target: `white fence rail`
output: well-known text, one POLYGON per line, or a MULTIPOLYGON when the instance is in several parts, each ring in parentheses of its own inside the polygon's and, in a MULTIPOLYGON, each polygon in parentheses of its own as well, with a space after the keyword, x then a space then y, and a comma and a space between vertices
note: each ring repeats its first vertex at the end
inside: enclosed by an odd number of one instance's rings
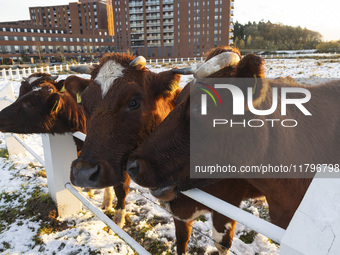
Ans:
MULTIPOLYGON (((232 219, 245 225, 281 244, 280 255, 325 254, 340 254, 340 205, 340 178, 327 179, 325 178, 318 178, 313 180, 302 202, 294 216, 287 230, 281 228, 254 216, 228 203, 197 189, 186 191, 181 193, 195 200, 232 219)), ((47 175, 49 192, 51 196, 56 203, 60 217, 79 212, 84 204, 87 207, 138 253, 143 254, 150 254, 126 233, 121 229, 97 208, 78 192, 77 188, 73 187, 69 182, 70 168, 71 162, 77 157, 76 148, 71 135, 42 135, 43 142, 45 161, 29 149, 29 147, 20 142, 19 145, 25 145, 41 164, 45 165, 47 175)), ((9 98, 14 98, 13 91, 5 88, 0 91, 0 99, 9 98)), ((82 140, 85 140, 86 135, 77 131, 72 135, 82 140)), ((10 103, 9 101, 0 101, 0 110, 10 103)), ((9 150, 9 154, 16 154, 18 150, 9 150)), ((10 146, 11 142, 6 140, 7 146, 10 146)), ((17 140, 17 134, 13 136, 17 140)))
MULTIPOLYGON (((59 64, 61 65, 47 66, 37 67, 21 68, 11 69, 13 68, 6 69, 2 69, 0 73, 0 80, 18 80, 23 78, 21 77, 27 77, 33 73, 40 72, 44 72, 52 74, 56 74, 64 72, 68 72, 70 70, 70 66, 74 66, 74 64, 71 65, 67 64, 59 64)), ((266 59, 272 59, 281 58, 285 59, 289 58, 312 57, 340 57, 340 53, 301 53, 297 54, 293 53, 274 54, 260 55, 262 57, 266 59)), ((158 64, 178 64, 187 62, 192 61, 199 61, 203 62, 205 58, 203 57, 196 57, 192 58, 186 58, 150 59, 148 60, 149 64, 153 63, 158 64)), ((96 63, 91 62, 89 63, 83 63, 92 65, 96 63)))

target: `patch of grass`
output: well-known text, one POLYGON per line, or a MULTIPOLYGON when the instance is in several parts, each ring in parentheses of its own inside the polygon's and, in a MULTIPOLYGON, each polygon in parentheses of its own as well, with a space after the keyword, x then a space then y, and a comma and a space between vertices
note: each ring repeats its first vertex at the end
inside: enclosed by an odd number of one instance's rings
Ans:
POLYGON ((207 220, 207 218, 203 215, 200 216, 195 219, 198 221, 206 222, 207 220))
POLYGON ((257 235, 257 232, 256 232, 252 230, 253 231, 251 231, 240 236, 240 241, 241 239, 244 243, 249 244, 253 243, 254 240, 256 235, 257 235))
POLYGON ((35 176, 45 178, 47 178, 46 171, 47 170, 43 169, 41 170, 36 173, 35 172, 35 176))
MULTIPOLYGON (((61 231, 65 229, 69 228, 66 222, 62 222, 57 219, 57 209, 53 201, 49 195, 42 192, 40 187, 36 186, 30 195, 31 197, 25 202, 21 192, 12 192, 14 193, 2 192, 0 195, 0 199, 9 204, 17 200, 20 202, 20 206, 13 207, 9 206, 3 206, 0 210, 0 234, 7 229, 9 225, 10 225, 16 221, 18 221, 18 225, 23 225, 22 219, 30 219, 30 221, 40 222, 40 227, 37 232, 36 228, 32 228, 32 231, 36 232, 33 238, 35 245, 42 245, 43 242, 40 236, 43 234, 49 234, 57 231, 61 231)), ((44 247, 40 247, 40 249, 44 250, 44 247)))
POLYGON ((7 242, 3 241, 5 242, 2 242, 2 248, 0 248, 0 252, 5 252, 6 250, 11 248, 11 245, 7 242))
POLYGON ((188 254, 205 254, 205 248, 202 247, 192 246, 188 248, 188 254))
POLYGON ((8 150, 4 148, 5 149, 0 149, 0 157, 2 157, 8 159, 9 157, 8 150))
POLYGON ((154 255, 173 254, 174 254, 173 249, 173 247, 172 247, 158 239, 151 238, 147 236, 147 232, 153 228, 153 227, 162 222, 163 222, 163 224, 168 222, 168 220, 162 217, 156 216, 154 218, 149 221, 147 221, 148 225, 142 228, 140 228, 138 224, 130 221, 126 221, 124 228, 125 231, 139 243, 149 252, 154 255))

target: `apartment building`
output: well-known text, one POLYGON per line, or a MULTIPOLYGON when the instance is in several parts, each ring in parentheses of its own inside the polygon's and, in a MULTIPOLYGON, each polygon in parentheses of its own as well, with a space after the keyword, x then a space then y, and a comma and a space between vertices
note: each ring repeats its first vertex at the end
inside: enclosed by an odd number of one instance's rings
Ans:
POLYGON ((11 58, 15 59, 25 57, 45 58, 46 57, 52 58, 63 57, 96 56, 101 55, 105 52, 116 51, 114 35, 112 4, 96 0, 82 0, 79 2, 75 2, 68 5, 37 7, 29 7, 30 20, 19 21, 15 22, 4 22, 0 23, 0 59, 11 58))
POLYGON ((221 45, 228 45, 230 41, 232 26, 232 20, 234 4, 233 0, 113 0, 112 4, 114 12, 115 33, 117 42, 117 50, 122 51, 129 49, 137 54, 145 56, 149 58, 188 57, 193 57, 202 56, 212 48, 221 45))

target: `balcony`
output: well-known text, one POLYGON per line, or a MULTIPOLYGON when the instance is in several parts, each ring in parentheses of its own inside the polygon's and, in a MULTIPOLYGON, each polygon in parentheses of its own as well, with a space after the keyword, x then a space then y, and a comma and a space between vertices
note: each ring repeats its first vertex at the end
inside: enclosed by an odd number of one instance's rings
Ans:
POLYGON ((171 40, 175 38, 174 37, 172 34, 171 36, 167 35, 169 36, 165 36, 162 38, 170 40, 169 39, 171 40))
POLYGON ((160 22, 150 22, 145 25, 149 26, 160 26, 160 22))
POLYGON ((162 38, 159 36, 149 36, 148 35, 147 40, 159 40, 162 38))
POLYGON ((139 3, 129 3, 129 7, 134 7, 141 6, 142 8, 143 4, 142 2, 139 3))
POLYGON ((130 20, 133 21, 144 20, 144 17, 142 16, 138 16, 136 17, 130 17, 130 20))
POLYGON ((132 14, 142 14, 143 13, 143 9, 139 10, 129 10, 129 13, 132 14))
POLYGON ((147 8, 146 13, 158 13, 160 11, 159 7, 157 8, 148 9, 147 8))
POLYGON ((160 15, 150 15, 146 16, 146 19, 149 20, 155 19, 159 20, 160 19, 160 15))
POLYGON ((159 7, 160 3, 159 1, 147 1, 145 2, 146 6, 151 5, 158 5, 159 7))
POLYGON ((147 33, 160 33, 160 29, 147 29, 147 33))
POLYGON ((165 7, 164 6, 163 11, 173 11, 173 7, 165 7))
POLYGON ((138 38, 131 38, 131 41, 144 41, 144 37, 140 37, 138 38))
POLYGON ((135 23, 137 22, 132 22, 131 21, 130 26, 131 29, 136 28, 144 27, 144 23, 143 22, 135 23))

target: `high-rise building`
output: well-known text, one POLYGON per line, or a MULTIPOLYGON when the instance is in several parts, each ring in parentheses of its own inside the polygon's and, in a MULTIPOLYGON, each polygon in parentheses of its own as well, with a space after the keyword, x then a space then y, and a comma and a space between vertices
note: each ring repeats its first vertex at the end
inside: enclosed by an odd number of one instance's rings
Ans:
POLYGON ((117 50, 122 51, 129 49, 138 54, 143 55, 149 58, 178 57, 190 57, 201 56, 212 48, 221 45, 228 45, 231 34, 233 9, 234 4, 233 0, 113 0, 112 4, 114 12, 115 33, 117 41, 117 50))
POLYGON ((24 56, 33 57, 57 57, 61 55, 70 57, 102 55, 104 52, 115 51, 114 38, 113 15, 111 2, 95 0, 81 0, 81 2, 75 2, 68 5, 37 7, 29 7, 30 20, 11 22, 4 22, 0 23, 0 57, 5 58, 16 58, 24 56))

